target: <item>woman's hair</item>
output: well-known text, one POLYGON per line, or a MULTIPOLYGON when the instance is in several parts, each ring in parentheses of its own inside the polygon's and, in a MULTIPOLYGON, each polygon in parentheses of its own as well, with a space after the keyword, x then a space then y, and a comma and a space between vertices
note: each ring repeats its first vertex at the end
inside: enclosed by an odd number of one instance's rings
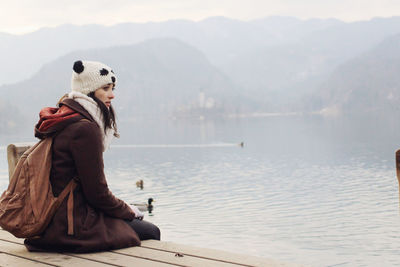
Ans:
POLYGON ((114 110, 112 106, 109 108, 100 100, 93 94, 96 92, 91 92, 87 95, 90 97, 97 103, 103 115, 104 121, 104 130, 106 133, 107 128, 113 128, 114 130, 114 135, 115 137, 119 137, 118 131, 117 130, 116 119, 114 110))
POLYGON ((59 109, 60 105, 64 99, 68 98, 68 94, 64 94, 58 101, 56 105, 56 107, 58 107, 59 109))

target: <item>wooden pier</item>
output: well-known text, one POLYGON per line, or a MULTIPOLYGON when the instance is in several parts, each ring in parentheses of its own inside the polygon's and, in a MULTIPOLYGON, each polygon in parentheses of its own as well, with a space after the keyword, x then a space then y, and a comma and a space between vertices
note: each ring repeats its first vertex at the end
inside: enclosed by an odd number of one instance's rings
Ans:
POLYGON ((270 266, 288 267, 297 265, 283 263, 271 260, 210 249, 193 247, 174 243, 152 240, 142 241, 142 246, 102 252, 81 254, 65 253, 39 252, 28 252, 23 243, 23 239, 17 238, 11 234, 4 230, 0 229, 0 266, 21 266, 25 267, 34 266, 83 266, 87 267, 96 266, 156 266, 199 266, 203 267, 212 266, 270 266))

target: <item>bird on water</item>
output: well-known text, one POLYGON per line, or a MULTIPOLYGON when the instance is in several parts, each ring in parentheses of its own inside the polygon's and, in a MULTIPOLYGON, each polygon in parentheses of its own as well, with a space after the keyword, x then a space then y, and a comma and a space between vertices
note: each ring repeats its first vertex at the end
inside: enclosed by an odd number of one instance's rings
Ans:
POLYGON ((154 206, 153 207, 152 203, 155 202, 153 198, 148 198, 148 202, 146 203, 133 203, 133 205, 134 205, 141 211, 148 211, 150 215, 152 213, 154 206))

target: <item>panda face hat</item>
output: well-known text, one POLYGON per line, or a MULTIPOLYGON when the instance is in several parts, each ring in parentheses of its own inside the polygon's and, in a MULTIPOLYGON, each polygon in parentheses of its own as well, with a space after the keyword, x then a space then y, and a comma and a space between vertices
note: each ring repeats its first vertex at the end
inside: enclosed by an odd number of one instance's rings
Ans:
POLYGON ((87 95, 92 92, 105 85, 112 83, 115 87, 116 82, 116 78, 114 73, 112 69, 108 66, 102 63, 93 61, 83 61, 79 60, 74 63, 73 67, 73 71, 71 81, 71 86, 72 92, 79 92, 87 95))

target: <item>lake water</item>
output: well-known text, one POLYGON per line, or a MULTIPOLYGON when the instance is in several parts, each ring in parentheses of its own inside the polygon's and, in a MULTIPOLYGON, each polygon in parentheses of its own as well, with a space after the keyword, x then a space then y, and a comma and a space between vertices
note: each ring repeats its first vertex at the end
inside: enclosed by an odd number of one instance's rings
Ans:
MULTIPOLYGON (((136 121, 120 123, 121 137, 105 155, 106 173, 110 188, 119 197, 129 202, 144 202, 150 197, 155 199, 153 216, 146 214, 144 218, 160 226, 163 240, 230 251, 314 266, 400 266, 400 241, 398 184, 395 174, 394 152, 400 148, 400 127, 397 118, 370 117, 366 119, 357 118, 327 119, 315 116, 271 117, 204 121, 136 121), (144 179, 144 190, 137 188, 135 182, 140 179, 144 179), (239 146, 239 142, 244 142, 244 147, 239 146)), ((7 136, 1 143, 0 160, 0 185, 3 190, 8 182, 4 145, 11 139, 7 136)), ((24 142, 28 139, 12 137, 24 142)))

